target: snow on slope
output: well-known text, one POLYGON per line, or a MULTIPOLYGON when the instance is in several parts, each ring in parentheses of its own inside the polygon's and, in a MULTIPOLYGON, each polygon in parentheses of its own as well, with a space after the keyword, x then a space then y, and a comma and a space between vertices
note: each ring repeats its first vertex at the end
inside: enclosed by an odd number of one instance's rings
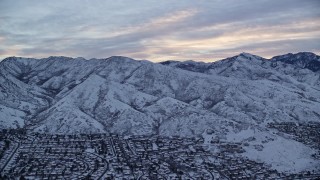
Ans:
POLYGON ((175 135, 187 137, 191 137, 200 133, 204 132, 206 128, 210 127, 220 132, 222 124, 229 122, 226 119, 224 123, 222 123, 219 117, 213 113, 204 110, 200 110, 193 107, 183 102, 174 99, 169 97, 166 97, 161 99, 152 105, 146 108, 147 112, 151 112, 152 119, 156 119, 156 124, 157 122, 159 127, 158 132, 160 135, 164 135, 169 136, 175 135))
MULTIPOLYGON (((217 124, 219 117, 212 113, 194 108, 188 104, 169 97, 159 99, 157 97, 137 91, 134 86, 121 84, 116 82, 110 82, 100 76, 92 74, 86 80, 73 89, 69 94, 59 101, 51 108, 43 112, 36 117, 37 121, 41 121, 41 119, 47 119, 41 127, 35 129, 37 130, 45 128, 48 132, 62 132, 69 128, 68 124, 60 120, 63 116, 72 117, 80 117, 73 111, 68 112, 71 106, 78 111, 81 110, 81 113, 85 113, 92 118, 92 121, 96 121, 104 125, 109 132, 124 134, 152 134, 157 133, 161 135, 172 135, 173 131, 176 135, 187 136, 193 136, 204 131, 203 127, 210 125, 211 127, 218 126, 217 124), (180 127, 178 131, 176 130, 178 126, 180 127)), ((68 133, 76 130, 65 131, 68 133)), ((89 124, 96 124, 92 122, 89 124)), ((77 126, 73 126, 75 129, 77 126)))
POLYGON ((55 111, 52 114, 48 115, 44 121, 40 122, 34 130, 35 132, 50 133, 70 134, 71 133, 103 133, 105 132, 104 127, 103 125, 92 118, 78 109, 72 106, 63 105, 63 106, 53 110, 55 111))
POLYGON ((10 108, 2 105, 0 105, 0 115, 1 113, 0 120, 0 129, 15 128, 19 128, 24 126, 24 122, 23 118, 26 114, 23 112, 19 110, 10 108))
MULTIPOLYGON (((257 150, 253 144, 248 147, 244 147, 245 151, 244 155, 250 159, 256 160, 272 165, 272 168, 276 169, 281 172, 299 173, 300 172, 310 170, 317 170, 318 167, 320 167, 320 161, 312 158, 311 155, 317 152, 317 151, 306 146, 299 142, 291 140, 286 139, 282 137, 277 137, 275 140, 262 144, 263 148, 262 150, 257 150)), ((257 145, 262 145, 260 144, 254 144, 257 145)))
POLYGON ((320 165, 320 161, 315 159, 310 156, 318 151, 309 147, 308 147, 301 143, 287 137, 282 137, 278 135, 276 130, 270 130, 252 126, 248 127, 248 128, 238 132, 232 132, 228 133, 227 138, 227 142, 236 142, 247 143, 247 145, 242 147, 247 151, 241 155, 251 159, 257 161, 266 163, 272 165, 272 168, 278 170, 279 172, 296 173, 309 170, 319 170, 320 165))
MULTIPOLYGON (((85 113, 90 119, 89 128, 94 127, 93 132, 101 132, 101 123, 107 130, 107 132, 125 133, 146 134, 150 134, 152 129, 150 118, 138 110, 142 106, 146 103, 155 99, 153 96, 136 92, 128 86, 125 86, 115 82, 109 82, 103 78, 97 75, 92 75, 72 90, 69 94, 59 101, 52 107, 37 116, 37 121, 41 121, 41 119, 48 119, 48 116, 51 117, 49 121, 45 121, 45 126, 54 130, 58 129, 57 127, 64 127, 68 125, 59 121, 58 120, 64 116, 78 117, 85 113), (127 98, 134 95, 134 99, 127 98), (78 110, 75 112, 70 110, 73 109, 78 110), (96 124, 100 125, 98 127, 93 126, 96 124), (134 108, 127 104, 131 104, 134 108), (80 115, 76 114, 80 112, 80 115), (56 122, 53 125, 52 122, 56 122)), ((62 129, 59 128, 59 132, 63 133, 63 130, 68 129, 68 127, 62 129)), ((77 124, 72 128, 77 129, 77 124)), ((70 130, 69 133, 74 131, 70 130)))

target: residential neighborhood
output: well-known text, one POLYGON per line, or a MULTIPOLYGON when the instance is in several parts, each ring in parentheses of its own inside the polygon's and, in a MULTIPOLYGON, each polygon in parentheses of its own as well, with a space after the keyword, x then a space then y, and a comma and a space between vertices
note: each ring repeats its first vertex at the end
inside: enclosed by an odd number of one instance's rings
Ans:
POLYGON ((256 162, 245 158, 240 154, 244 152, 241 143, 234 143, 218 141, 212 141, 210 146, 216 148, 215 153, 207 149, 208 145, 203 143, 203 139, 199 138, 183 138, 176 136, 171 137, 151 136, 121 136, 113 134, 90 134, 62 135, 42 134, 36 133, 28 134, 22 130, 3 130, 1 134, 0 144, 1 154, 0 166, 2 179, 103 179, 178 179, 281 179, 286 178, 290 179, 306 177, 311 179, 320 177, 316 172, 306 172, 302 174, 290 174, 280 173, 263 163, 256 162))

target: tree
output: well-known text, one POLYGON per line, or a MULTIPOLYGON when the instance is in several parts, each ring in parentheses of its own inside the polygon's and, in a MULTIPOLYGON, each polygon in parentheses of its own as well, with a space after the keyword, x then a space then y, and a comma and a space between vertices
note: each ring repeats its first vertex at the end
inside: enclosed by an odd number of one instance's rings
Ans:
POLYGON ((85 178, 85 180, 91 180, 91 175, 87 175, 85 178))
POLYGON ((10 146, 10 141, 6 139, 4 142, 5 142, 5 149, 8 149, 10 146))

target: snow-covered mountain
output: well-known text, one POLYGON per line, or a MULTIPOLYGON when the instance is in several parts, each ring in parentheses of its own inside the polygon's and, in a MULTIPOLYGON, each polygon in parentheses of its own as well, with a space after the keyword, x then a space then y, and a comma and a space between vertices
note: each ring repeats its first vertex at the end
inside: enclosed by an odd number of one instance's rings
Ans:
MULTIPOLYGON (((0 62, 0 128, 10 128, 25 127, 35 132, 56 133, 94 133, 99 132, 125 134, 148 135, 155 134, 169 136, 175 135, 182 136, 205 136, 205 139, 218 137, 227 141, 245 142, 249 144, 247 151, 255 154, 255 158, 264 160, 266 152, 256 150, 256 146, 264 142, 265 151, 271 151, 274 155, 272 164, 277 164, 279 152, 283 159, 283 146, 275 147, 274 143, 278 141, 287 146, 296 147, 296 151, 286 155, 298 158, 314 151, 308 147, 289 138, 285 138, 267 127, 268 123, 281 122, 301 123, 306 122, 320 122, 320 57, 312 53, 287 54, 268 59, 246 53, 242 53, 236 56, 219 61, 210 63, 187 61, 183 62, 173 61, 154 63, 147 61, 139 61, 124 57, 115 56, 105 59, 92 59, 61 57, 52 57, 41 59, 10 57, 0 62), (249 139, 255 137, 254 141, 249 139)), ((279 165, 284 168, 289 167, 296 169, 302 168, 290 161, 279 165)))
POLYGON ((205 128, 217 129, 217 124, 234 124, 263 126, 270 122, 292 122, 319 121, 320 117, 320 57, 312 53, 288 54, 274 57, 270 60, 246 53, 212 63, 206 63, 190 61, 181 62, 173 61, 168 61, 160 63, 152 63, 148 61, 137 61, 129 58, 116 56, 105 59, 96 59, 86 60, 82 58, 52 57, 41 59, 20 58, 14 57, 7 58, 0 63, 1 98, 0 111, 2 128, 27 126, 35 130, 56 133, 91 132, 107 132, 140 134, 195 135, 201 134, 205 128))

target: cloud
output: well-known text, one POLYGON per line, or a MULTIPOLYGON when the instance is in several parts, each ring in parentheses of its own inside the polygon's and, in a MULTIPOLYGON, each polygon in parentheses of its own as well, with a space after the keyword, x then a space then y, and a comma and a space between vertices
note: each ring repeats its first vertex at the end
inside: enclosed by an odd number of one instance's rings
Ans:
POLYGON ((244 51, 261 53, 257 55, 269 56, 296 51, 309 51, 320 52, 320 45, 314 40, 320 37, 319 13, 320 3, 316 0, 303 1, 299 0, 259 0, 255 1, 247 0, 229 0, 195 1, 190 0, 180 1, 167 1, 143 0, 136 2, 125 0, 114 1, 108 0, 87 0, 81 1, 77 0, 55 1, 18 0, 14 2, 7 0, 1 0, 0 5, 0 58, 11 56, 45 57, 53 55, 60 55, 77 57, 82 56, 86 58, 102 58, 114 55, 122 55, 140 59, 147 59, 157 61, 169 59, 183 60, 188 59, 207 61, 215 60, 244 51))

